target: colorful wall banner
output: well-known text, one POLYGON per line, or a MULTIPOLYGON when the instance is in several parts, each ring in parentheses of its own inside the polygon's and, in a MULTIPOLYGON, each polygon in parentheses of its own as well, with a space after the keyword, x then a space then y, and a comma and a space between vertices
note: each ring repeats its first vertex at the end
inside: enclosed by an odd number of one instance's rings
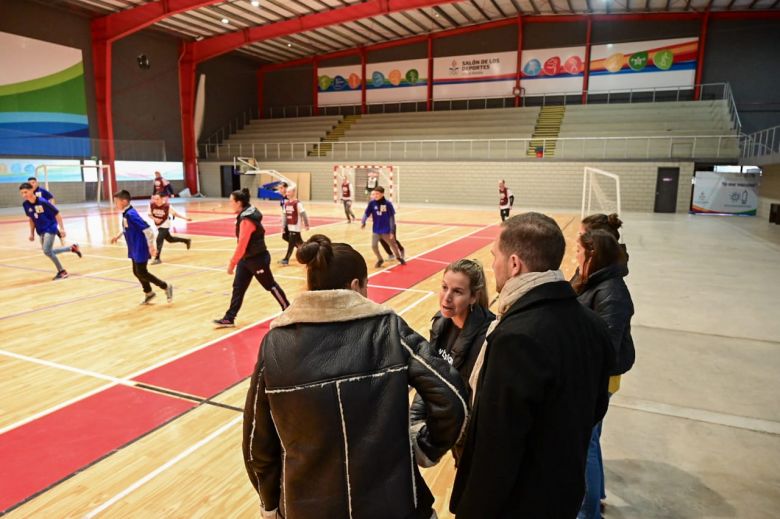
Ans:
POLYGON ((361 76, 361 65, 349 65, 334 67, 325 67, 317 69, 318 77, 318 106, 337 105, 360 105, 362 97, 361 88, 362 79, 361 76))
POLYGON ((434 74, 434 87, 433 96, 435 100, 450 99, 513 96, 512 91, 516 83, 517 55, 517 51, 434 58, 433 68, 434 74))
POLYGON ((694 87, 698 50, 698 38, 692 37, 615 44, 595 45, 591 47, 591 57, 589 87, 589 92, 606 91, 623 91, 631 89, 669 88, 676 87, 694 87))
POLYGON ((44 176, 42 171, 38 170, 36 175, 36 169, 43 164, 47 165, 47 176, 49 182, 82 182, 82 173, 79 160, 59 160, 44 158, 11 158, 7 159, 0 159, 0 183, 6 183, 19 184, 27 181, 30 176, 38 176, 40 182, 44 182, 44 176))
POLYGON ((527 95, 531 96, 540 94, 559 93, 581 93, 582 87, 586 46, 573 47, 523 50, 521 69, 521 85, 527 95))
POLYGON ((150 194, 151 192, 151 183, 155 177, 155 171, 160 171, 163 177, 168 180, 180 180, 184 178, 183 166, 182 162, 133 161, 115 161, 116 177, 117 181, 129 181, 150 180, 150 194))
POLYGON ((367 103, 381 103, 427 101, 427 58, 419 59, 390 62, 370 63, 366 65, 367 81, 367 91, 366 95, 367 103))
POLYGON ((0 76, 0 154, 11 155, 55 156, 60 155, 90 156, 89 133, 84 82, 84 69, 81 50, 12 34, 0 32, 0 68, 3 72, 0 76), (55 139, 51 137, 68 137, 65 139, 55 139))
POLYGON ((693 180, 694 184, 694 189, 690 212, 702 214, 756 215, 758 204, 758 190, 760 182, 760 173, 724 173, 708 171, 697 171, 693 180))

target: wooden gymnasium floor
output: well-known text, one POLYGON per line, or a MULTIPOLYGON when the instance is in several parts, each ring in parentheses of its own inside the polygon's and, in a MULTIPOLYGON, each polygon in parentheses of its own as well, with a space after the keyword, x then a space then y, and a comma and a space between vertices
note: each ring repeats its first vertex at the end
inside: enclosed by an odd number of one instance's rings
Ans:
MULTIPOLYGON (((214 330, 210 320, 221 317, 228 305, 232 278, 224 272, 234 246, 234 218, 224 200, 176 201, 175 208, 193 218, 193 223, 175 221, 176 234, 193 238, 193 247, 188 252, 182 244, 164 244, 163 264, 149 267, 154 274, 176 286, 173 304, 167 304, 161 292, 152 306, 138 306, 143 293, 132 274, 124 243, 111 246, 108 239, 119 230, 115 211, 90 205, 62 206, 68 242, 82 244, 83 260, 69 253, 59 256, 71 278, 53 283, 54 268, 35 242, 28 242, 28 225, 20 209, 0 212, 0 337, 0 460, 0 511, 11 517, 257 517, 258 498, 246 478, 241 455, 241 410, 260 341, 278 310, 277 302, 256 283, 250 287, 235 330, 214 330)), ((461 256, 479 258, 488 269, 490 299, 495 295, 489 248, 498 228, 498 210, 402 207, 399 214, 399 237, 406 248, 407 266, 388 261, 382 269, 373 268, 369 229, 361 231, 358 224, 346 225, 340 204, 306 203, 312 230, 353 245, 367 258, 370 278, 370 298, 392 306, 419 332, 427 338, 429 321, 438 308, 437 293, 443 267, 461 256)), ((305 288, 303 268, 294 261, 288 268, 275 265, 285 251, 279 232, 278 204, 260 201, 274 273, 291 300, 305 288)), ((451 517, 446 508, 454 475, 450 456, 424 474, 437 498, 436 507, 440 517, 451 517)), ((563 268, 569 275, 573 269, 573 239, 577 230, 575 214, 555 214, 569 245, 563 268)), ((135 205, 145 213, 146 201, 137 200, 135 205)))

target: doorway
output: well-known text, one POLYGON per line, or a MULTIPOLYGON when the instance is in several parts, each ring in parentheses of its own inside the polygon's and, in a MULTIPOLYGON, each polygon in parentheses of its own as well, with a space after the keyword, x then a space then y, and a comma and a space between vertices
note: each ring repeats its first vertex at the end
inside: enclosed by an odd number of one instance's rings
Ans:
POLYGON ((240 176, 238 170, 231 165, 220 165, 221 183, 221 196, 226 198, 229 197, 232 192, 240 189, 241 187, 240 176))
POLYGON ((677 198, 679 179, 679 168, 671 168, 665 167, 663 168, 658 168, 657 176, 655 200, 654 212, 659 213, 676 213, 677 198))

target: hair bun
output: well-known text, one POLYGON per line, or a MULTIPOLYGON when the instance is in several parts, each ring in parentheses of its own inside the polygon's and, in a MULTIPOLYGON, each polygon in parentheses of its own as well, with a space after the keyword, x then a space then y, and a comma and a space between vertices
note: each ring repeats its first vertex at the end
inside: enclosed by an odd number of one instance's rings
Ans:
POLYGON ((607 220, 609 226, 616 230, 620 229, 623 223, 620 219, 616 213, 611 213, 613 214, 608 215, 607 220))
POLYGON ((330 240, 327 236, 320 234, 314 234, 304 244, 300 246, 296 254, 296 258, 300 263, 308 265, 316 260, 321 261, 326 265, 333 256, 332 244, 330 240))

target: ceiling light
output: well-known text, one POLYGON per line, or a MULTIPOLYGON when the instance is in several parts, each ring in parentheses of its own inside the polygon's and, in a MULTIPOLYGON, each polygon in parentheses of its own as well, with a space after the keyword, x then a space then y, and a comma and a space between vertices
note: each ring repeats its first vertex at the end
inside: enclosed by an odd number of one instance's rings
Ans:
POLYGON ((289 47, 292 47, 292 43, 287 43, 288 48, 289 47))
POLYGON ((226 18, 223 17, 221 20, 222 23, 225 24, 229 24, 230 22, 230 20, 226 18))
POLYGON ((260 7, 260 1, 258 0, 251 0, 251 2, 250 2, 253 7, 260 7))

